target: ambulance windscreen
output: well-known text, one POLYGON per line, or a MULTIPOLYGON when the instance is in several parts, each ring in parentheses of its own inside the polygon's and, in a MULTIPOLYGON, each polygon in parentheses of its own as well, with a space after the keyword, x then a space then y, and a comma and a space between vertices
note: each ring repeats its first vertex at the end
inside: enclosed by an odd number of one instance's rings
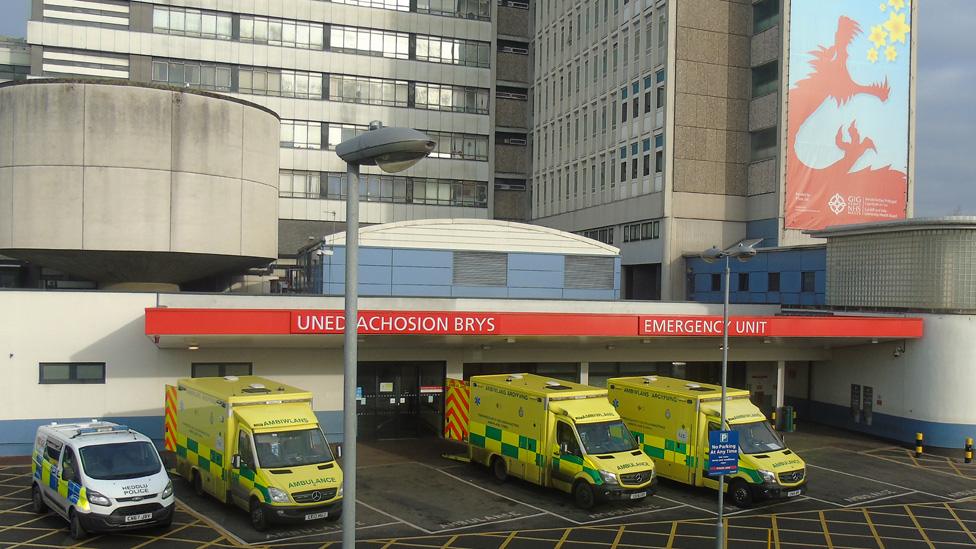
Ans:
POLYGON ((577 424, 578 433, 587 454, 603 454, 632 451, 638 448, 637 443, 630 431, 620 420, 608 422, 577 424))
POLYGON ((731 425, 732 429, 739 433, 739 445, 742 452, 746 454, 757 454, 766 452, 782 450, 785 447, 777 434, 773 431, 768 423, 764 421, 757 422, 731 425))
POLYGON ((264 468, 282 468, 316 464, 330 462, 334 460, 327 441, 318 428, 303 430, 254 434, 254 440, 260 466, 264 468))
POLYGON ((80 450, 80 456, 83 470, 86 475, 96 480, 118 480, 139 478, 157 474, 163 469, 155 449, 151 443, 143 441, 117 443, 84 446, 80 450))

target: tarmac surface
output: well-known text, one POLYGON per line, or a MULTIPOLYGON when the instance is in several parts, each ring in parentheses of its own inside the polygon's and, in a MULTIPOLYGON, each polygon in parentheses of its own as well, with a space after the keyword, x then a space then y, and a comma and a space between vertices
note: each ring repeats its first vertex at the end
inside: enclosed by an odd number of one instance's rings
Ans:
MULTIPOLYGON (((577 509, 567 495, 515 480, 497 484, 484 468, 443 459, 441 453, 463 452, 463 446, 440 440, 404 440, 361 444, 357 509, 357 535, 359 547, 546 548, 653 547, 714 548, 716 492, 663 481, 656 495, 636 502, 602 505, 589 512, 577 509)), ((904 548, 976 547, 976 464, 962 464, 962 453, 916 457, 910 450, 855 434, 807 425, 805 432, 787 434, 787 444, 808 463, 808 493, 793 499, 762 502, 747 510, 726 504, 727 547, 904 548)), ((29 510, 30 465, 0 466, 0 548, 45 547, 133 548, 252 547, 320 548, 340 546, 341 523, 325 521, 278 527, 260 534, 250 527, 245 512, 212 499, 197 497, 185 482, 177 479, 178 512, 172 528, 93 536, 79 543, 69 537, 65 521, 52 514, 37 516, 29 510)))

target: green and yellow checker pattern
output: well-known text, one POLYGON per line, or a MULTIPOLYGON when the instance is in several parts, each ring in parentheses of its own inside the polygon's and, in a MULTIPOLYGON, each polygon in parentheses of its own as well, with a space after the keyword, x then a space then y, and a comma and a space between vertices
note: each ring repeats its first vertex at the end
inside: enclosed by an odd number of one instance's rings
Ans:
POLYGON ((236 483, 247 489, 249 493, 255 491, 261 493, 265 503, 272 503, 268 488, 259 475, 253 470, 248 468, 242 467, 239 473, 231 471, 231 479, 232 483, 236 483))
POLYGON ((503 430, 473 420, 469 424, 469 441, 473 446, 485 449, 540 468, 545 466, 545 457, 540 451, 538 440, 503 430))
POLYGON ((643 433, 636 431, 632 431, 632 433, 646 455, 656 460, 662 460, 667 462, 679 464, 690 468, 695 466, 696 458, 688 453, 688 444, 677 441, 643 433))
POLYGON ((38 480, 41 484, 46 485, 58 492, 58 494, 70 503, 75 505, 80 509, 86 511, 90 511, 90 507, 87 497, 87 492, 84 487, 72 481, 67 481, 59 478, 57 467, 53 465, 38 452, 36 450, 32 456, 32 463, 31 468, 33 477, 38 480))
POLYGON ((603 484, 603 479, 597 470, 588 466, 583 457, 568 454, 563 455, 559 458, 553 458, 552 465, 554 471, 558 471, 563 475, 570 478, 574 478, 582 472, 589 476, 595 485, 599 485, 603 484))
POLYGON ((200 470, 208 472, 221 480, 226 480, 223 464, 223 454, 214 450, 183 434, 178 432, 176 435, 176 452, 179 458, 186 460, 191 466, 197 466, 200 470))

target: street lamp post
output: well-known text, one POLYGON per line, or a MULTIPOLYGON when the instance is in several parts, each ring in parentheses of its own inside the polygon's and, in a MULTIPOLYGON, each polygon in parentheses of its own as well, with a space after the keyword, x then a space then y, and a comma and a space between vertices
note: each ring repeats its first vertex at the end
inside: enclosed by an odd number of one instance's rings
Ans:
POLYGON ((392 173, 403 171, 428 156, 437 143, 424 133, 408 128, 384 127, 380 121, 370 122, 369 131, 337 144, 336 154, 347 163, 346 234, 345 256, 344 341, 343 460, 344 473, 342 511, 343 548, 355 548, 356 530, 356 474, 357 402, 356 397, 358 357, 358 258, 359 200, 359 170, 361 165, 376 165, 385 172, 392 173))
MULTIPOLYGON (((720 430, 725 430, 726 426, 727 375, 728 357, 728 340, 730 281, 730 258, 734 257, 745 262, 757 254, 755 247, 763 239, 752 239, 741 242, 735 246, 724 250, 714 247, 702 252, 701 258, 710 264, 724 258, 724 288, 723 311, 723 331, 721 381, 720 430)), ((716 527, 716 549, 724 549, 724 526, 723 522, 724 500, 724 474, 720 474, 718 492, 718 513, 716 527)))

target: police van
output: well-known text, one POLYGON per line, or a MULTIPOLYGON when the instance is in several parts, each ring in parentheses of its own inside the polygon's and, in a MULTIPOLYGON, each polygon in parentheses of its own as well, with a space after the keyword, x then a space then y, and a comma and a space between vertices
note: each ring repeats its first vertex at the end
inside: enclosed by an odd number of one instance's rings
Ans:
POLYGON ((32 510, 42 514, 49 508, 69 522, 71 537, 82 540, 88 532, 108 531, 155 526, 167 527, 172 523, 175 505, 173 486, 156 449, 149 438, 122 425, 92 420, 85 423, 61 424, 54 423, 39 427, 36 433, 32 459, 32 510))

